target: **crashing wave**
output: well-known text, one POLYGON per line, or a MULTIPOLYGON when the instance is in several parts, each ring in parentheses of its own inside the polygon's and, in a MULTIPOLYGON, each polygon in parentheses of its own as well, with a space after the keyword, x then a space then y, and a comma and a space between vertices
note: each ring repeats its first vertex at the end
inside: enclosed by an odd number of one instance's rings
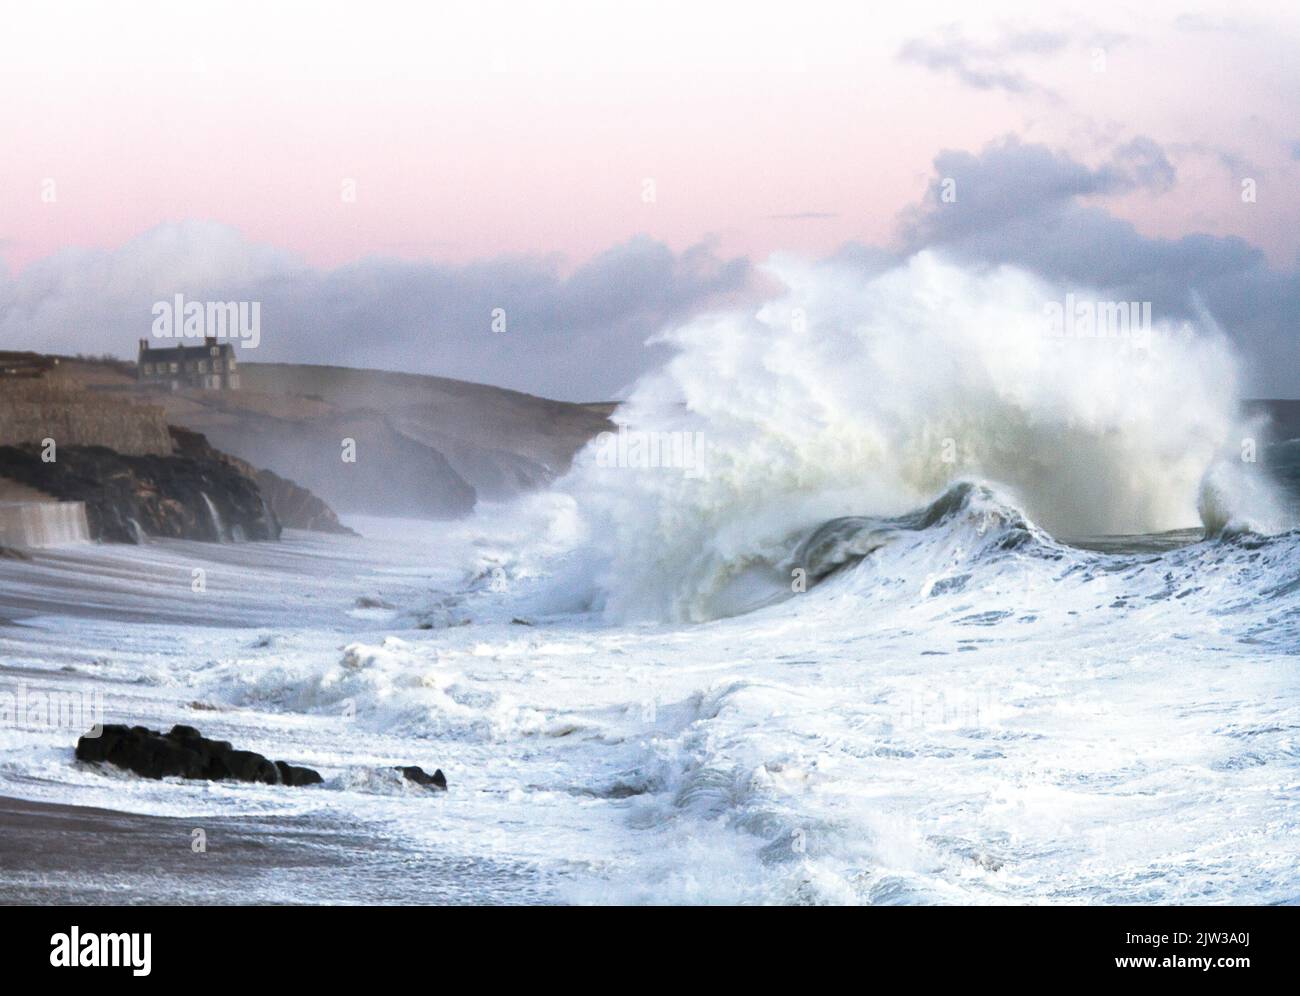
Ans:
POLYGON ((816 528, 801 541, 789 563, 792 569, 803 568, 809 583, 814 584, 847 566, 852 566, 904 533, 950 526, 961 520, 975 529, 986 548, 1008 551, 1017 549, 1028 544, 1050 542, 1050 538, 1030 523, 1017 508, 999 499, 989 486, 963 481, 953 485, 926 507, 910 514, 886 519, 856 516, 833 519, 816 528))
MULTIPOLYGON (((963 479, 996 482, 1033 521, 1058 536, 1159 532, 1195 525, 1200 484, 1239 440, 1237 372, 1227 341, 1213 326, 1193 335, 1158 323, 1141 342, 1105 339, 1067 340, 1045 333, 1044 304, 1060 299, 1065 290, 1011 268, 967 270, 923 253, 885 272, 864 273, 841 263, 810 265, 782 259, 770 269, 788 290, 753 313, 740 311, 700 317, 662 337, 680 352, 663 370, 642 379, 614 417, 622 428, 661 440, 682 433, 695 441, 689 466, 621 460, 595 445, 580 453, 557 491, 571 498, 581 520, 575 569, 553 593, 588 605, 612 620, 701 621, 737 614, 786 596, 791 539, 823 529, 824 556, 849 560, 868 553, 908 513, 963 479)), ((1248 518, 1249 494, 1236 488, 1235 518, 1248 518)))

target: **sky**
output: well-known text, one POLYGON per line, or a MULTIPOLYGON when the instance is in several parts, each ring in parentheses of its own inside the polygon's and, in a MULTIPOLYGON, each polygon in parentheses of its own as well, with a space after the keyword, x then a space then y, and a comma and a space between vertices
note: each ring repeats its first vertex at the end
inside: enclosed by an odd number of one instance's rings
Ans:
POLYGON ((1131 4, 921 3, 892 5, 829 3, 187 3, 23 3, 7 11, 0 61, 0 342, 9 347, 130 354, 154 299, 171 293, 259 295, 268 330, 256 359, 333 361, 463 377, 574 400, 614 397, 662 354, 642 345, 663 324, 753 293, 759 267, 774 252, 826 256, 939 247, 956 256, 1029 266, 1059 279, 1142 293, 1178 311, 1194 290, 1242 345, 1256 393, 1300 398, 1293 317, 1300 302, 1300 10, 1293 3, 1131 4), (504 306, 519 336, 505 343, 483 337, 484 315, 504 306), (937 210, 939 182, 956 178, 960 211, 937 210))

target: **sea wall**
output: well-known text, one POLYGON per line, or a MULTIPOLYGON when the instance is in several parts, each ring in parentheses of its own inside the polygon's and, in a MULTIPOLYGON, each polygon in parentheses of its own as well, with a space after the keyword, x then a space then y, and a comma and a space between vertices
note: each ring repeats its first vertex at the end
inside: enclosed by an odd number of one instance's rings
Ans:
POLYGON ((53 439, 58 446, 103 446, 123 454, 168 456, 173 452, 172 441, 162 407, 138 403, 103 392, 95 392, 45 379, 26 380, 6 379, 0 386, 0 445, 15 445, 53 439))
POLYGON ((40 501, 36 502, 0 502, 0 547, 47 547, 89 542, 90 534, 85 505, 81 502, 40 501))

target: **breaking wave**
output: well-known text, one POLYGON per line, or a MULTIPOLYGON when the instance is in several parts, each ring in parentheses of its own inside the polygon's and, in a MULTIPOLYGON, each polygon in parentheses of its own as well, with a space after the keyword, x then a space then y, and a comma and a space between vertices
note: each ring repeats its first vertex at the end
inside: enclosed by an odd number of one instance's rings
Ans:
MULTIPOLYGON (((803 541, 823 557, 855 556, 874 542, 872 529, 848 530, 845 517, 897 518, 942 496, 929 512, 972 497, 945 491, 958 480, 989 482, 1005 499, 1006 515, 1029 531, 1029 520, 1058 536, 1150 533, 1198 525, 1210 530, 1276 528, 1267 489, 1243 467, 1237 450, 1250 427, 1239 423, 1238 369, 1225 338, 1208 318, 1196 330, 1157 321, 1143 336, 1072 339, 1050 334, 1044 314, 1068 292, 1014 268, 965 269, 923 252, 894 268, 869 274, 843 264, 777 260, 770 269, 787 290, 754 312, 735 311, 701 317, 662 336, 678 353, 662 370, 641 380, 614 417, 623 431, 692 439, 690 466, 618 460, 594 444, 581 453, 558 490, 571 496, 582 521, 582 575, 591 577, 590 603, 612 620, 657 619, 700 621, 745 611, 790 591, 793 544, 803 541)), ((908 528, 902 519, 882 530, 908 528)))

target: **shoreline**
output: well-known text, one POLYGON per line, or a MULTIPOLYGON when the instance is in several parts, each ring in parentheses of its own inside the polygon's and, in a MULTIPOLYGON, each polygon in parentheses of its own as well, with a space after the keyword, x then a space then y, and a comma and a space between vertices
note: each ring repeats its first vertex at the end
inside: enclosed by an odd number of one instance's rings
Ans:
POLYGON ((283 628, 284 603, 265 597, 269 590, 294 603, 298 624, 342 631, 360 629, 373 620, 368 613, 358 613, 357 597, 370 596, 386 601, 408 599, 422 591, 426 574, 435 573, 419 557, 433 525, 412 523, 406 547, 389 540, 286 529, 280 541, 218 543, 156 538, 144 544, 86 543, 29 549, 24 560, 0 560, 0 625, 20 626, 43 618, 226 629, 283 628))
MULTIPOLYGON (((355 737, 328 719, 288 716, 225 704, 196 710, 201 693, 187 683, 210 660, 277 660, 272 642, 287 641, 293 652, 334 659, 350 639, 378 641, 397 613, 356 608, 361 596, 414 602, 427 584, 426 547, 412 540, 427 524, 394 523, 394 538, 365 539, 288 530, 279 543, 213 544, 164 539, 143 546, 88 544, 37 551, 32 562, 0 562, 0 695, 29 688, 70 694, 104 693, 103 720, 164 728, 186 722, 248 746, 292 757, 335 772, 444 761, 445 753, 380 735, 355 737), (190 591, 191 568, 200 563, 207 572, 207 593, 190 591), (293 625, 284 625, 284 603, 295 605, 293 625)), ((362 810, 345 784, 341 800, 332 793, 294 787, 278 795, 227 783, 169 785, 117 772, 87 782, 72 753, 79 730, 0 728, 0 905, 311 904, 521 904, 559 901, 536 864, 474 847, 440 847, 400 821, 404 810, 440 821, 439 809, 420 808, 424 798, 378 795, 362 810), (249 812, 225 794, 243 790, 250 805, 286 806, 286 811, 249 812), (136 803, 170 798, 166 815, 137 811, 136 803), (192 849, 196 828, 206 834, 206 851, 192 849)))
POLYGON ((513 880, 518 887, 516 902, 526 904, 557 901, 528 870, 480 860, 468 861, 414 853, 395 838, 349 820, 320 813, 293 816, 165 817, 0 796, 0 905, 285 905, 348 904, 373 905, 478 905, 501 898, 501 887, 513 880), (194 850, 194 830, 204 830, 206 851, 194 850), (496 888, 483 889, 488 878, 496 888))

